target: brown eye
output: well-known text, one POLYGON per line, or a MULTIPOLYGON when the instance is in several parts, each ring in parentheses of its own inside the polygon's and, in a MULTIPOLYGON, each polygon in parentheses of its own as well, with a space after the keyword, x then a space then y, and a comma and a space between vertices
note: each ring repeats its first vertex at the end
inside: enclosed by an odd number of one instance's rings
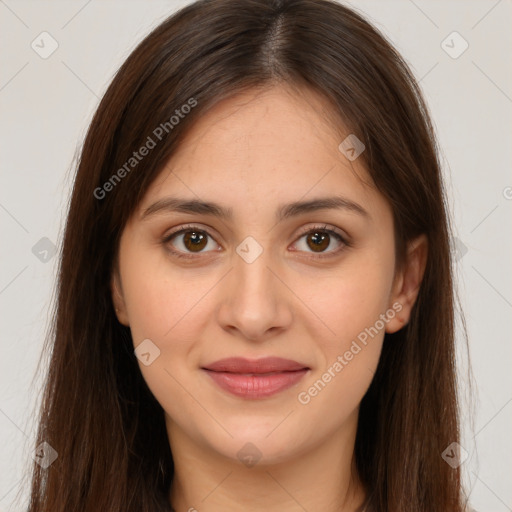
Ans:
POLYGON ((162 242, 169 247, 169 250, 178 257, 193 257, 194 255, 212 251, 217 249, 218 247, 213 238, 206 231, 199 229, 194 226, 187 226, 174 232, 164 238, 162 242))
POLYGON ((183 244, 187 250, 194 252, 198 252, 202 250, 206 246, 207 238, 202 232, 194 231, 188 231, 184 233, 183 244))
POLYGON ((295 244, 296 249, 308 253, 316 253, 318 258, 332 256, 336 255, 346 247, 351 246, 342 235, 331 229, 327 229, 327 226, 323 226, 306 230, 295 244))
POLYGON ((322 252, 327 249, 330 243, 330 236, 327 232, 314 231, 307 235, 306 234, 308 247, 310 247, 313 251, 318 252, 322 252))

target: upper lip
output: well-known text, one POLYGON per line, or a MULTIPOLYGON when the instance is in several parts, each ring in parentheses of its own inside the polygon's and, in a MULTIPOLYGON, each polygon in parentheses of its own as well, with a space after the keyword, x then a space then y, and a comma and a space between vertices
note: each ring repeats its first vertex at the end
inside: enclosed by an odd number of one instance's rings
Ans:
POLYGON ((203 369, 219 372, 240 373, 251 373, 258 374, 289 371, 295 371, 309 368, 305 365, 296 361, 276 357, 267 357, 253 360, 240 357, 233 357, 219 360, 215 362, 203 367, 203 369))

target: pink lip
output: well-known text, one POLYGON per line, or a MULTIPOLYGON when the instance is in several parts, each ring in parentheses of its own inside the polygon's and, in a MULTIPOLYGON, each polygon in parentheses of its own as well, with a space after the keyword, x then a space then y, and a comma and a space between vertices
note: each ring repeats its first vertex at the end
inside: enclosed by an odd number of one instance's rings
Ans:
POLYGON ((221 388, 239 397, 255 399, 269 397, 294 385, 309 371, 308 367, 295 361, 274 357, 269 357, 256 360, 250 360, 242 358, 230 358, 221 360, 202 368, 213 380, 221 388))

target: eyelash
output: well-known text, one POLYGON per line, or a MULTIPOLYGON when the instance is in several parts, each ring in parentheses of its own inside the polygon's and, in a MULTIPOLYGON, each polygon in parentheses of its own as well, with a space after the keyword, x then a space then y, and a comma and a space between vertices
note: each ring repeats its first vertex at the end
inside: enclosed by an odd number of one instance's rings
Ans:
MULTIPOLYGON (((314 259, 321 259, 334 257, 343 251, 347 248, 351 247, 351 244, 337 231, 333 229, 329 229, 328 225, 324 224, 311 227, 301 232, 297 240, 300 240, 302 237, 311 233, 318 232, 326 233, 337 238, 342 243, 341 247, 333 251, 326 253, 320 253, 313 256, 308 256, 314 259)), ((183 226, 167 235, 160 241, 167 246, 174 237, 189 231, 194 231, 202 233, 213 239, 213 237, 204 229, 192 224, 183 226)), ((169 252, 179 258, 194 259, 202 253, 196 253, 195 255, 184 253, 168 247, 169 252)))

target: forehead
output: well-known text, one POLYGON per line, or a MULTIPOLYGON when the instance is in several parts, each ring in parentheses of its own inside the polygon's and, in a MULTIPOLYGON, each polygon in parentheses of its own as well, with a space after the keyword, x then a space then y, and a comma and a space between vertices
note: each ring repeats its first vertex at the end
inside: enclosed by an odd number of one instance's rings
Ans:
POLYGON ((329 103, 308 90, 300 94, 284 87, 274 87, 263 90, 251 90, 222 101, 204 114, 189 131, 177 150, 150 187, 139 208, 141 214, 153 202, 171 194, 198 200, 202 199, 225 204, 235 212, 248 208, 262 212, 279 204, 318 197, 341 195, 356 202, 366 204, 369 210, 386 207, 383 197, 375 190, 368 173, 357 160, 350 162, 339 148, 340 142, 350 133, 339 123, 335 127, 329 103))

